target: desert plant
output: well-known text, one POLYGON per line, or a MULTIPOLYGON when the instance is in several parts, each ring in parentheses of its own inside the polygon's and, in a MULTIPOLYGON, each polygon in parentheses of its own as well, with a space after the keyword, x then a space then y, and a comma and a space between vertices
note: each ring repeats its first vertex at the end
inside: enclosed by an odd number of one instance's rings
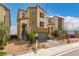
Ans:
POLYGON ((58 30, 54 30, 53 35, 54 37, 59 39, 61 39, 59 40, 64 39, 64 35, 65 33, 67 37, 67 32, 62 29, 64 28, 59 28, 58 30))
POLYGON ((0 24, 0 47, 2 50, 5 40, 6 40, 5 35, 6 34, 5 27, 4 29, 1 22, 0 24))
POLYGON ((55 30, 52 35, 56 38, 58 37, 58 30, 55 30))
POLYGON ((7 54, 6 52, 0 51, 0 56, 3 56, 7 54))
POLYGON ((64 31, 63 35, 64 33, 65 35, 65 37, 63 38, 68 39, 68 35, 67 31, 64 31))
POLYGON ((28 37, 30 44, 34 44, 35 42, 35 37, 33 32, 30 32, 28 35, 28 37))
POLYGON ((47 46, 44 44, 42 44, 42 48, 45 48, 47 46))

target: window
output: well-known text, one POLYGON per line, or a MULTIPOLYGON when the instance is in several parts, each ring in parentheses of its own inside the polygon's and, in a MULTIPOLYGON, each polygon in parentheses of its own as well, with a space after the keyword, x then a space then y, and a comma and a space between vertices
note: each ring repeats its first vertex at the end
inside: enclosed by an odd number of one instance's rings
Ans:
POLYGON ((25 13, 22 13, 22 18, 25 18, 25 13))
POLYGON ((61 28, 62 28, 62 19, 60 19, 62 18, 58 19, 58 27, 61 28))
POLYGON ((44 27, 44 22, 40 22, 40 27, 44 27))
POLYGON ((32 22, 32 26, 35 27, 36 25, 36 21, 33 20, 32 22))
POLYGON ((50 27, 48 27, 48 33, 50 33, 50 27))
POLYGON ((49 17, 48 22, 49 23, 51 23, 51 19, 49 17))
POLYGON ((34 9, 32 12, 32 15, 35 15, 36 13, 36 11, 34 9))
POLYGON ((44 18, 44 13, 40 13, 40 17, 43 18, 44 18))
POLYGON ((53 32, 53 27, 51 27, 51 32, 53 32))

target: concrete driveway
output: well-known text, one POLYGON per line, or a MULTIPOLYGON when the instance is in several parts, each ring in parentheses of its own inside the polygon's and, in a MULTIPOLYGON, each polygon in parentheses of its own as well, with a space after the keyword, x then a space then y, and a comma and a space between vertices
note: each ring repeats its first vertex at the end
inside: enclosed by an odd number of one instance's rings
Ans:
POLYGON ((51 47, 59 46, 67 44, 65 43, 60 40, 47 40, 47 42, 43 42, 46 46, 51 47))

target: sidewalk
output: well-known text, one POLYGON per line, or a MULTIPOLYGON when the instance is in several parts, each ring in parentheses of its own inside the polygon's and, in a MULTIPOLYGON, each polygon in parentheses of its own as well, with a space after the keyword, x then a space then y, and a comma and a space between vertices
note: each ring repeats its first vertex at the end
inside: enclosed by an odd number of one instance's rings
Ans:
POLYGON ((78 47, 79 47, 79 43, 72 43, 74 44, 69 44, 61 46, 49 48, 47 49, 42 49, 38 50, 36 54, 34 52, 26 53, 28 54, 17 55, 20 56, 55 56, 61 53, 69 50, 74 49, 78 47))

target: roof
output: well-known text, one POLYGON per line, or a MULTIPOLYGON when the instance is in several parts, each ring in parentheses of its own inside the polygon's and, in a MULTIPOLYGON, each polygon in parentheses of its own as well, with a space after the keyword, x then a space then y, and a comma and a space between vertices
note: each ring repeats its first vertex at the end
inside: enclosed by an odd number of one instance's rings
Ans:
POLYGON ((46 13, 47 13, 43 8, 37 5, 37 6, 32 7, 28 7, 27 10, 30 8, 35 8, 39 7, 41 9, 46 13))
MULTIPOLYGON (((11 19, 10 16, 10 11, 7 7, 0 3, 0 7, 1 6, 6 10, 9 12, 9 18, 11 19)), ((10 21, 10 27, 11 25, 11 20, 10 21)))
POLYGON ((63 17, 59 16, 54 16, 51 18, 56 17, 64 19, 63 17))
POLYGON ((26 10, 20 9, 17 10, 20 11, 26 12, 26 10))
POLYGON ((64 17, 60 16, 49 16, 47 17, 52 18, 56 17, 64 19, 64 17))
POLYGON ((4 7, 6 9, 4 10, 9 10, 7 7, 2 4, 0 4, 0 6, 4 7))

